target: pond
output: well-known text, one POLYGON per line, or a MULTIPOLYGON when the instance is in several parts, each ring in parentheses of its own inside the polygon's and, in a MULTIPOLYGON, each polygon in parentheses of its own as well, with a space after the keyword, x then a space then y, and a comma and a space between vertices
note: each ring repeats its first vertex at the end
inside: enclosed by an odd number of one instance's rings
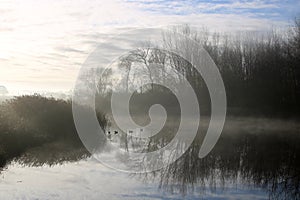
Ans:
MULTIPOLYGON (((146 173, 129 173, 116 170, 100 163, 95 158, 102 158, 113 159, 121 165, 132 167, 134 163, 125 159, 114 158, 115 154, 107 148, 91 157, 84 158, 74 162, 62 162, 51 166, 44 164, 40 166, 33 166, 17 160, 13 162, 1 173, 0 186, 1 190, 0 199, 127 199, 240 199, 299 199, 300 181, 300 126, 297 120, 256 118, 246 118, 228 117, 222 135, 214 149, 205 157, 201 159, 197 156, 201 145, 201 137, 199 136, 179 159, 167 166, 157 171, 146 173)), ((117 146, 121 149, 128 149, 124 152, 134 152, 145 148, 141 144, 141 140, 130 139, 130 136, 124 137, 124 133, 118 130, 118 134, 112 133, 107 140, 110 144, 117 146)), ((147 144, 147 149, 152 151, 165 145, 170 141, 172 134, 167 134, 167 137, 161 135, 142 144, 147 144)), ((109 129, 116 130, 113 126, 109 129)))

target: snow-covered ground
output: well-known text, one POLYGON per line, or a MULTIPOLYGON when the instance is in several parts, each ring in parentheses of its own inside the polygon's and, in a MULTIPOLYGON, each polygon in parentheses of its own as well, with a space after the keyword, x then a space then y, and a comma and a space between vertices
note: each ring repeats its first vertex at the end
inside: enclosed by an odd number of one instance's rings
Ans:
POLYGON ((193 199, 256 199, 268 199, 267 193, 257 189, 248 189, 242 186, 230 186, 224 191, 218 190, 214 193, 207 192, 201 195, 195 192, 186 196, 179 194, 171 194, 158 189, 158 183, 146 183, 140 180, 136 177, 133 177, 126 173, 113 170, 102 165, 92 158, 73 163, 68 163, 60 165, 36 167, 21 166, 18 164, 12 164, 6 170, 1 173, 0 184, 0 200, 21 199, 95 199, 99 200, 130 199, 193 199))

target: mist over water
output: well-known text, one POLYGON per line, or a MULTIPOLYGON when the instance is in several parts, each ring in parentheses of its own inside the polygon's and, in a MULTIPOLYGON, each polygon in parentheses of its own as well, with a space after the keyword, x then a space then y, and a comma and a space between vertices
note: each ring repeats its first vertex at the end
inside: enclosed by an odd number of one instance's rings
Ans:
MULTIPOLYGON (((66 143, 55 144, 51 143, 35 148, 30 148, 20 157, 16 159, 1 172, 2 180, 0 184, 6 192, 0 194, 5 198, 20 198, 24 196, 32 198, 36 195, 40 197, 59 199, 64 198, 72 198, 79 199, 86 196, 96 199, 98 194, 103 193, 108 198, 114 198, 137 199, 141 198, 158 199, 162 198, 179 199, 183 198, 190 199, 206 198, 210 199, 227 198, 241 198, 266 199, 270 198, 293 199, 299 198, 300 168, 299 156, 300 128, 299 121, 283 119, 254 117, 228 117, 221 137, 211 153, 201 160, 197 155, 204 136, 200 134, 206 129, 209 118, 203 116, 202 125, 196 139, 183 156, 167 167, 155 172, 143 174, 128 174, 110 169, 98 162, 82 150, 83 155, 91 158, 79 158, 81 148, 70 146, 66 143), (13 188, 26 186, 27 190, 21 190, 17 193, 12 193, 13 188)), ((152 151, 167 144, 172 137, 172 130, 176 130, 176 124, 172 119, 162 131, 169 134, 160 133, 148 140, 127 135, 112 124, 105 130, 118 130, 118 134, 107 135, 108 142, 118 146, 128 152, 143 151, 152 151)), ((128 160, 117 157, 119 164, 134 167, 128 160)), ((109 158, 113 155, 108 147, 100 154, 109 158)))

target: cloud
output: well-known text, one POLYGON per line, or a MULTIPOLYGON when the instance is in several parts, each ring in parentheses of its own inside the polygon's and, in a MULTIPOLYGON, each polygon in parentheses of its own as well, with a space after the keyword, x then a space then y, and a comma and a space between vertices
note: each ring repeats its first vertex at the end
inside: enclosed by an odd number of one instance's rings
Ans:
MULTIPOLYGON (((286 19, 286 15, 290 12, 286 8, 292 8, 300 2, 294 1, 290 2, 280 1, 259 1, 255 0, 245 1, 234 0, 214 1, 200 1, 196 0, 186 1, 177 0, 173 1, 165 0, 127 0, 126 2, 130 4, 135 7, 147 12, 157 13, 167 15, 180 15, 203 14, 203 13, 210 14, 237 14, 241 15, 250 14, 257 14, 257 17, 261 18, 261 14, 264 13, 264 18, 272 18, 276 14, 280 15, 281 19, 286 19)), ((293 11, 294 15, 298 13, 293 11)))
POLYGON ((73 48, 67 47, 62 47, 64 46, 60 47, 56 47, 55 49, 62 52, 66 52, 79 53, 86 54, 86 51, 81 50, 73 48))
MULTIPOLYGON (((29 0, 16 2, 12 1, 0 1, 0 8, 5 12, 0 12, 1 21, 0 34, 0 80, 17 88, 24 86, 15 84, 21 82, 27 82, 28 87, 51 90, 55 80, 69 80, 62 83, 61 88, 65 89, 72 88, 78 72, 82 64, 99 43, 103 43, 111 36, 129 28, 146 27, 156 27, 174 25, 186 23, 196 27, 206 27, 212 31, 233 32, 244 30, 263 31, 275 26, 280 27, 286 27, 291 22, 286 19, 291 19, 296 11, 299 1, 294 0, 290 2, 278 1, 235 1, 205 1, 192 0, 188 1, 178 0, 110 0, 102 1, 92 0, 88 2, 81 0, 71 1, 65 0, 54 2, 49 0, 39 1, 29 0)), ((125 37, 113 44, 106 44, 107 54, 122 48, 127 42, 125 37)), ((137 34, 146 35, 151 33, 141 31, 137 34)))

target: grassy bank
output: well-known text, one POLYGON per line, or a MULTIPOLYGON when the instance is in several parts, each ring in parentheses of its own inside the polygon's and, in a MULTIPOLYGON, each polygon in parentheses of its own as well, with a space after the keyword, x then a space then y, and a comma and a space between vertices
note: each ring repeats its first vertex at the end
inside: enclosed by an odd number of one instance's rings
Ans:
MULTIPOLYGON (((82 144, 77 134, 72 115, 72 102, 52 98, 48 98, 37 95, 33 95, 31 96, 26 96, 16 97, 6 101, 0 105, 0 168, 4 167, 12 160, 18 159, 27 164, 41 164, 45 163, 52 164, 60 162, 78 160, 89 155, 82 144)), ((98 114, 99 122, 103 128, 107 122, 104 114, 98 114)))

